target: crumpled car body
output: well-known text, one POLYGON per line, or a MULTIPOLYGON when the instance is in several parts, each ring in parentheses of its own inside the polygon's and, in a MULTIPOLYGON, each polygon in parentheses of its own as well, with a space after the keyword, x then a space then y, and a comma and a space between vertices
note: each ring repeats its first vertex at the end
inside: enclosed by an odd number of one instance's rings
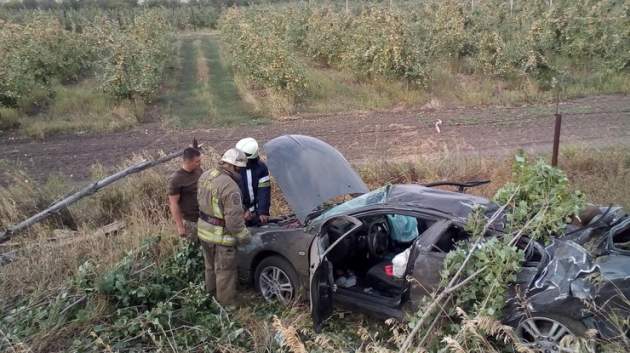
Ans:
MULTIPOLYGON (((553 240, 545 250, 548 262, 535 276, 534 280, 529 287, 522 289, 527 314, 547 313, 554 315, 561 315, 583 324, 585 328, 597 330, 603 338, 614 338, 627 334, 627 329, 618 322, 630 317, 630 257, 630 218, 620 208, 615 209, 602 209, 602 216, 587 226, 571 230, 566 234, 553 240)), ((517 319, 520 313, 512 311, 513 317, 506 318, 507 321, 517 319)), ((513 297, 514 305, 519 305, 513 297)))
MULTIPOLYGON (((253 284, 265 299, 288 302, 300 296, 309 298, 315 330, 319 330, 336 305, 340 305, 379 317, 404 319, 415 310, 424 296, 438 287, 444 259, 457 243, 470 237, 465 228, 468 217, 474 208, 482 205, 488 218, 500 208, 486 198, 412 184, 385 186, 369 192, 367 187, 341 154, 325 142, 307 136, 287 135, 272 140, 264 146, 270 171, 295 213, 268 225, 251 229, 253 241, 239 248, 239 274, 243 280, 253 284), (409 250, 409 258, 402 279, 391 276, 392 257, 409 250), (405 229, 410 223, 418 226, 415 239, 393 234, 398 229, 405 229), (407 217, 414 221, 396 225, 391 222, 407 217), (349 193, 353 197, 341 199, 349 193)), ((526 252, 526 260, 511 289, 512 297, 506 304, 506 321, 515 326, 530 314, 560 313, 566 316, 567 307, 576 311, 569 316, 589 328, 602 328, 606 326, 594 315, 585 312, 584 300, 593 300, 604 307, 612 303, 613 287, 626 294, 630 288, 629 282, 630 260, 626 251, 617 249, 612 241, 598 243, 599 254, 587 253, 579 239, 592 239, 582 233, 592 231, 593 227, 556 239, 548 248, 524 238, 519 244, 526 252)), ((489 236, 501 236, 504 218, 500 217, 491 229, 489 236)))

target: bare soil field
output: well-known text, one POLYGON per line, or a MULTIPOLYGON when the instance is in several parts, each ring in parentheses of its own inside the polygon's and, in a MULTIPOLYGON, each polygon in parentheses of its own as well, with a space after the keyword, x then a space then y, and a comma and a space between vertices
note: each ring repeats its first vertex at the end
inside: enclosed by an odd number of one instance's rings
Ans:
MULTIPOLYGON (((378 160, 405 160, 420 155, 448 156, 454 154, 505 154, 520 148, 538 152, 550 150, 553 139, 555 104, 514 107, 488 107, 439 109, 425 108, 421 109, 339 113, 335 114, 307 114, 290 117, 259 125, 246 124, 234 127, 202 129, 170 129, 158 123, 147 123, 127 131, 94 135, 61 135, 39 140, 8 134, 0 135, 0 159, 25 170, 36 179, 43 180, 52 174, 60 174, 78 181, 89 178, 89 166, 97 162, 109 168, 136 153, 156 154, 160 151, 168 152, 189 145, 194 137, 220 152, 231 146, 241 137, 252 136, 262 142, 283 134, 301 134, 317 137, 335 146, 354 163, 378 160)), ((558 108, 562 116, 561 144, 584 144, 596 147, 630 144, 630 97, 619 95, 592 96, 561 103, 558 108)))

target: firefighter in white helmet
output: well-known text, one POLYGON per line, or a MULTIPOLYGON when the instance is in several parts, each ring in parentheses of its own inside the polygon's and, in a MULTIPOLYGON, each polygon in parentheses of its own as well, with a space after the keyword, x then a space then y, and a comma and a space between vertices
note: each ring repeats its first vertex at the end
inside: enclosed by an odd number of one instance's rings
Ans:
POLYGON ((254 138, 248 137, 237 142, 236 148, 245 153, 247 160, 246 167, 241 169, 241 181, 240 185, 245 211, 245 218, 248 226, 265 225, 269 220, 271 196, 270 185, 270 179, 268 169, 266 165, 259 157, 259 147, 257 142, 254 138))
POLYGON ((245 225, 243 217, 244 213, 241 194, 239 186, 240 180, 240 169, 246 166, 246 158, 243 152, 233 148, 225 152, 220 161, 218 168, 203 173, 199 179, 198 188, 199 217, 197 225, 197 231, 204 257, 206 290, 222 304, 234 304, 236 300, 237 280, 237 257, 236 245, 249 242, 249 232, 245 225))

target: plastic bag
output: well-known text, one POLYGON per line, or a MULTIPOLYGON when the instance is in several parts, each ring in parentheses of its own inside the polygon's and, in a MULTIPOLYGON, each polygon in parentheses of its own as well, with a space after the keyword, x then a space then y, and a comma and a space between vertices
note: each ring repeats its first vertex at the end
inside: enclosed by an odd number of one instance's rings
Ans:
POLYGON ((410 253, 410 248, 407 248, 406 250, 398 254, 394 257, 392 261, 393 265, 393 273, 394 277, 401 278, 404 276, 408 261, 410 253))

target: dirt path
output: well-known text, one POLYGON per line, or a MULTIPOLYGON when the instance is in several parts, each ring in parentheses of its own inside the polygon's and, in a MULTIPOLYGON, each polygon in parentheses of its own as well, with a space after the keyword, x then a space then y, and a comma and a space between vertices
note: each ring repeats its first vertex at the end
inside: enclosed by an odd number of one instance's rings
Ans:
MULTIPOLYGON (((157 124, 147 124, 129 131, 95 136, 57 136, 41 141, 4 135, 0 137, 0 158, 26 169, 39 179, 44 179, 52 173, 61 173, 78 180, 85 179, 90 165, 96 162, 111 167, 133 154, 145 151, 152 153, 162 150, 169 151, 189 144, 193 136, 220 151, 232 146, 238 139, 249 135, 264 141, 283 134, 301 134, 315 136, 332 144, 354 162, 385 159, 408 159, 418 155, 434 155, 447 156, 451 153, 480 154, 504 154, 518 148, 533 150, 549 150, 552 142, 554 104, 511 108, 469 108, 434 111, 424 110, 365 112, 304 116, 257 126, 245 125, 240 127, 176 130, 164 128, 157 124), (438 119, 442 121, 440 134, 435 130, 434 123, 438 119)), ((583 143, 591 146, 630 145, 630 97, 618 95, 586 97, 562 104, 560 110, 563 114, 562 143, 583 143)))

